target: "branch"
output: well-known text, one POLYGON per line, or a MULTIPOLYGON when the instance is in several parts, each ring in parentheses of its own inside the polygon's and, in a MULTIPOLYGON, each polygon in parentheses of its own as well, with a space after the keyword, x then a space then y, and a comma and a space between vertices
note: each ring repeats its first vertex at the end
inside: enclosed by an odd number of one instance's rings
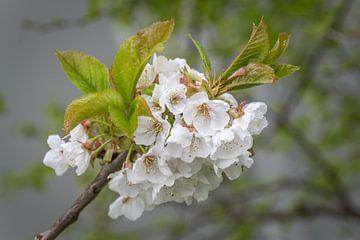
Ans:
POLYGON ((83 209, 91 202, 92 202, 109 181, 108 176, 116 171, 120 169, 127 155, 127 151, 124 151, 115 158, 112 162, 105 166, 101 170, 96 177, 78 197, 73 204, 55 223, 51 228, 35 236, 34 240, 50 240, 54 239, 63 231, 78 219, 78 217, 83 209))
POLYGON ((22 27, 25 29, 38 32, 45 33, 49 32, 53 30, 62 29, 67 28, 71 26, 85 26, 95 21, 97 18, 89 16, 90 15, 85 15, 75 18, 67 19, 55 18, 51 21, 44 23, 38 22, 31 20, 27 19, 22 22, 22 27))

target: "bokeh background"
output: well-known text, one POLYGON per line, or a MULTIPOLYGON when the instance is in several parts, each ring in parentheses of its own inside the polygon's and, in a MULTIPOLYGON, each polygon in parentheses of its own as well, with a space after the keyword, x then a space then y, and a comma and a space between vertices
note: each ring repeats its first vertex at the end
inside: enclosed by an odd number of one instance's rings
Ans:
POLYGON ((0 173, 0 239, 32 239, 35 234, 46 229, 65 211, 98 169, 91 171, 79 179, 71 170, 60 178, 40 163, 47 149, 46 138, 49 133, 61 134, 61 123, 65 106, 80 94, 66 79, 54 55, 55 50, 80 50, 97 57, 109 65, 118 46, 124 38, 155 21, 171 18, 176 19, 176 30, 164 53, 169 58, 186 57, 192 66, 201 69, 201 61, 186 33, 190 33, 205 47, 217 73, 221 72, 239 51, 249 37, 252 22, 257 22, 264 16, 273 43, 280 31, 292 32, 292 40, 283 61, 301 66, 301 71, 275 85, 262 86, 237 93, 238 100, 265 101, 269 106, 268 118, 270 126, 255 141, 255 164, 237 180, 224 182, 205 202, 193 204, 190 208, 179 204, 168 204, 146 213, 135 223, 122 218, 114 221, 106 216, 108 205, 116 198, 106 188, 96 201, 83 212, 77 223, 69 228, 59 239, 111 240, 116 239, 285 239, 360 239, 360 10, 360 0, 273 0, 269 1, 251 0, 172 0, 137 1, 123 0, 0 0, 0 173))

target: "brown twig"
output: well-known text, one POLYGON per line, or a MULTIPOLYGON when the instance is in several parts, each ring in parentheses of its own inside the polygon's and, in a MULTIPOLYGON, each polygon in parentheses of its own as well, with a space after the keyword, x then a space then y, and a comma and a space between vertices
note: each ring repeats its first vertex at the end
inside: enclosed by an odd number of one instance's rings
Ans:
POLYGON ((99 193, 105 186, 109 180, 108 175, 120 169, 127 155, 127 151, 124 151, 118 156, 110 163, 104 167, 103 167, 96 177, 78 197, 73 204, 55 223, 52 227, 45 231, 35 236, 34 240, 50 240, 54 239, 62 232, 73 223, 77 220, 81 212, 88 204, 94 200, 99 193))

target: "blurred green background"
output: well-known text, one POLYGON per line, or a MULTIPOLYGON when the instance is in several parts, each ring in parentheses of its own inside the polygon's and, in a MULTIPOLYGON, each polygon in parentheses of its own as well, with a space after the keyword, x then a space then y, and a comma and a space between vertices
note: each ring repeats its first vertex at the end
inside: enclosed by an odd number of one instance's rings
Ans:
POLYGON ((236 181, 225 181, 205 202, 192 204, 191 208, 177 204, 168 204, 146 213, 139 221, 131 222, 124 219, 112 220, 106 216, 109 203, 116 197, 106 189, 92 205, 84 211, 77 223, 66 231, 59 239, 249 239, 360 239, 360 106, 360 0, 299 0, 295 1, 277 0, 227 0, 219 1, 203 0, 143 1, 109 0, 47 1, 43 0, 25 1, 0 0, 0 125, 2 161, 0 167, 1 178, 0 239, 29 239, 35 234, 46 229, 72 202, 80 191, 92 178, 98 169, 91 171, 79 181, 71 172, 60 178, 41 164, 46 148, 46 136, 50 133, 60 134, 64 107, 74 98, 80 95, 66 80, 53 54, 54 50, 76 49, 94 55, 109 65, 117 47, 124 38, 155 21, 174 18, 176 22, 175 32, 164 53, 168 58, 185 57, 192 66, 201 70, 201 61, 187 34, 191 33, 202 44, 209 55, 216 72, 220 73, 240 50, 250 35, 252 22, 258 23, 261 17, 265 17, 272 42, 276 40, 277 34, 282 31, 292 33, 292 42, 282 61, 302 67, 299 72, 273 86, 263 86, 240 92, 236 96, 241 101, 265 101, 269 106, 268 119, 270 124, 255 141, 255 164, 236 181))

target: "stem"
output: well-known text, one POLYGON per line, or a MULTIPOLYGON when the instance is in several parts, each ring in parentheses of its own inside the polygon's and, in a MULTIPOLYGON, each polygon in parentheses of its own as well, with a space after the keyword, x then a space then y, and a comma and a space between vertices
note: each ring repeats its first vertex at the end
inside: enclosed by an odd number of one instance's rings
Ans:
POLYGON ((73 223, 77 220, 81 212, 88 204, 92 202, 109 181, 108 177, 110 174, 120 170, 127 154, 127 151, 124 151, 115 158, 112 162, 108 164, 103 167, 95 178, 78 197, 73 204, 54 224, 54 225, 47 230, 35 236, 34 240, 53 240, 62 232, 73 223))
POLYGON ((128 154, 127 154, 125 162, 129 162, 130 160, 131 155, 133 150, 134 144, 131 144, 128 151, 128 154))
POLYGON ((142 153, 146 153, 146 151, 142 145, 138 145, 140 149, 142 152, 142 153))
POLYGON ((101 137, 106 135, 108 134, 102 133, 104 134, 100 134, 94 137, 89 139, 90 140, 94 141, 95 140, 96 140, 101 137))
POLYGON ((102 151, 106 145, 112 141, 112 138, 111 138, 106 141, 99 147, 94 151, 93 151, 91 155, 94 157, 96 157, 100 151, 102 151))

